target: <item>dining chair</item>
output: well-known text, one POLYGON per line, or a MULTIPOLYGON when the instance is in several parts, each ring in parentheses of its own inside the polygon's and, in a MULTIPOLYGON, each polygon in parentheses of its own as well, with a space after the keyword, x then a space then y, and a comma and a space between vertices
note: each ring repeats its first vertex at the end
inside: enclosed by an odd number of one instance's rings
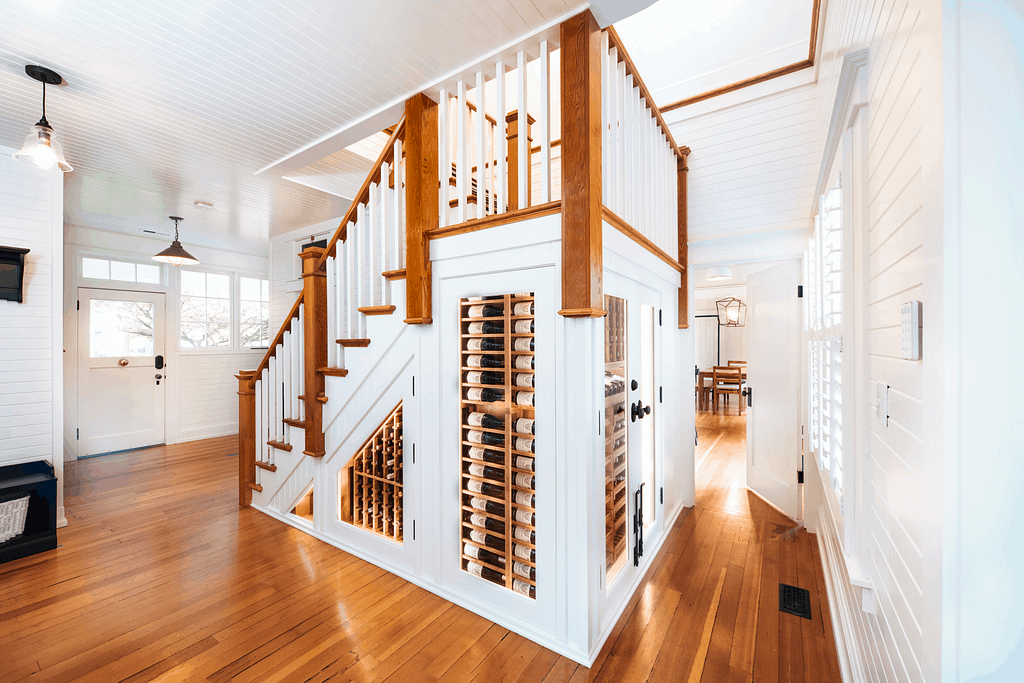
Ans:
POLYGON ((742 368, 738 366, 713 366, 712 387, 713 394, 712 398, 714 410, 718 411, 719 397, 724 395, 726 400, 725 405, 727 409, 729 395, 733 394, 737 395, 738 415, 743 413, 743 402, 741 398, 742 384, 742 368))
POLYGON ((747 361, 743 360, 729 360, 727 363, 728 366, 740 366, 744 367, 747 365, 747 361))

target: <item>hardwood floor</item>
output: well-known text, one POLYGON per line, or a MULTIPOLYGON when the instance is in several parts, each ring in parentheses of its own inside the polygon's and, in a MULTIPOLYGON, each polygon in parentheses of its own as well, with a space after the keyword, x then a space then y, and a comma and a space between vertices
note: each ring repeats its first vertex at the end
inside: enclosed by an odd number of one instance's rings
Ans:
POLYGON ((785 541, 782 536, 792 523, 743 488, 742 417, 701 414, 697 506, 682 516, 593 667, 587 669, 386 572, 251 509, 237 508, 235 436, 67 463, 66 508, 70 526, 59 531, 59 549, 0 566, 0 681, 432 681, 611 682, 840 681, 816 545, 804 531, 785 541), (810 589, 813 620, 778 612, 779 581, 810 589))

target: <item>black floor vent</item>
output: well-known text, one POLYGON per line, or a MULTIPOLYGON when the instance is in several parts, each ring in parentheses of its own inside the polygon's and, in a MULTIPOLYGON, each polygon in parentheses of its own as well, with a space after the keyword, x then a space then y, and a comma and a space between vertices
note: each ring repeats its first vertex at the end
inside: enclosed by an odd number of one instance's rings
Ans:
POLYGON ((810 597, 808 590, 784 584, 779 584, 779 606, 781 611, 808 619, 812 618, 811 614, 810 597))

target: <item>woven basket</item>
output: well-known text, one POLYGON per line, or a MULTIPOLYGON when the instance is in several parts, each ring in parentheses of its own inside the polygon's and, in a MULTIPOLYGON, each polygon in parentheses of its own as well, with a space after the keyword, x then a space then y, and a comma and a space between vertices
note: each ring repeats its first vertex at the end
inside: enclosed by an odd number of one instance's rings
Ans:
POLYGON ((0 502, 0 543, 3 543, 23 533, 25 526, 30 497, 26 493, 22 497, 0 502))

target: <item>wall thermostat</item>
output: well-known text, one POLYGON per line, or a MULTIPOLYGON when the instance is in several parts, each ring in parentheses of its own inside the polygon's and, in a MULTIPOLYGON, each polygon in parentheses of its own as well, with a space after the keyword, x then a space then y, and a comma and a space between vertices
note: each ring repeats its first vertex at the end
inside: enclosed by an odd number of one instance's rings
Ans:
POLYGON ((914 360, 921 360, 921 338, 922 334, 921 317, 921 301, 912 301, 902 304, 901 309, 901 350, 903 359, 914 360))

